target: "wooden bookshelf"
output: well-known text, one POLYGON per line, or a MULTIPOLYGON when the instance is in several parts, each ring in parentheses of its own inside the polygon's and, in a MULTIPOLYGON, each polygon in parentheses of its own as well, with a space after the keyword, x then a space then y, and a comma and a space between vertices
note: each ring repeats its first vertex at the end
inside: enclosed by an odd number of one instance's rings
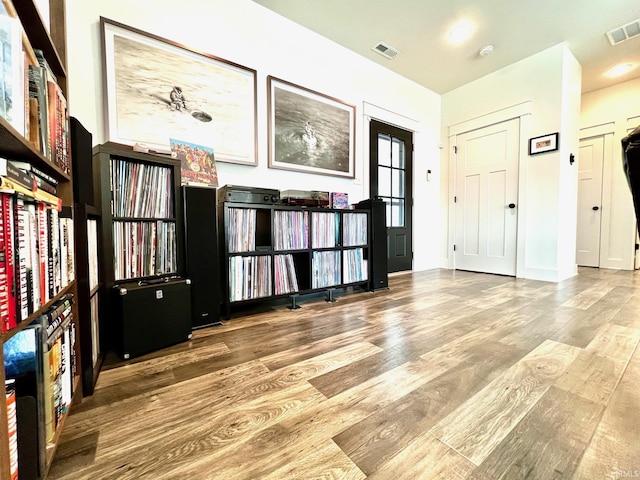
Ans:
MULTIPOLYGON (((27 62, 34 65, 38 62, 33 49, 41 50, 51 70, 55 75, 59 90, 68 103, 69 97, 67 86, 66 63, 65 4, 64 0, 50 0, 50 31, 46 26, 34 0, 2 0, 4 8, 10 17, 18 18, 23 30, 22 46, 27 62)), ((43 150, 37 148, 4 118, 0 118, 0 156, 13 160, 27 162, 57 181, 57 195, 61 200, 65 214, 71 215, 74 203, 72 179, 72 160, 67 148, 66 165, 57 164, 50 159, 43 150)), ((77 299, 77 285, 74 278, 61 287, 51 298, 12 328, 0 335, 0 359, 3 365, 0 375, 0 380, 5 380, 5 368, 4 345, 42 316, 46 311, 66 294, 71 294, 77 299)), ((9 449, 6 441, 8 432, 6 403, 3 401, 0 407, 0 478, 10 478, 10 458, 9 449)), ((47 442, 43 453, 44 465, 40 465, 39 477, 45 477, 55 452, 66 414, 62 414, 58 421, 58 426, 51 441, 47 442)), ((80 369, 81 365, 80 353, 82 348, 79 341, 75 341, 75 351, 69 352, 75 360, 77 368, 76 375, 69 380, 74 394, 67 408, 78 398, 81 391, 80 369)), ((71 308, 72 320, 76 335, 80 333, 78 312, 75 302, 71 308)), ((66 112, 60 114, 61 126, 59 140, 64 143, 64 136, 68 133, 64 119, 66 112)), ((73 242, 70 242, 70 255, 74 252, 73 242)), ((76 267, 74 263, 73 270, 75 276, 76 267)))

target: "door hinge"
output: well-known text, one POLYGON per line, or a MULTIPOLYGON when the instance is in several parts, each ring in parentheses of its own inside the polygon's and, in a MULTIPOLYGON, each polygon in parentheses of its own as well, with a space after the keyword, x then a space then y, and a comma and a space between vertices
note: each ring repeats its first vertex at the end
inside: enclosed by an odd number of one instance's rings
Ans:
POLYGON ((457 201, 457 196, 456 197, 455 195, 453 200, 455 204, 457 201))
POLYGON ((455 154, 457 154, 457 146, 454 145, 453 147, 454 153, 455 154))
POLYGON ((454 243, 453 247, 453 251, 456 251, 456 246, 454 243))
POLYGON ((636 243, 635 246, 635 250, 640 250, 640 244, 636 243))

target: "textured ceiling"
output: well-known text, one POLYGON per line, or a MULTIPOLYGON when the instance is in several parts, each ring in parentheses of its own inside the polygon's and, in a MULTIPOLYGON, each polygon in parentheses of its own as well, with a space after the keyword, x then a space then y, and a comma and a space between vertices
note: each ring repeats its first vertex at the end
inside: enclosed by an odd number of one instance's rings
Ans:
POLYGON ((610 45, 605 32, 640 18, 640 0, 398 0, 392 1, 370 0, 253 0, 305 27, 438 93, 442 94, 561 42, 565 42, 583 67, 583 93, 640 77, 640 36, 614 46, 610 45), (475 24, 475 33, 466 43, 456 46, 447 43, 447 30, 458 20, 464 18, 475 24), (608 79, 603 72, 620 62, 636 62, 639 66, 624 78, 608 79), (389 60, 373 51, 372 47, 381 41, 401 51, 394 60, 389 60), (495 47, 491 55, 480 57, 479 50, 489 43, 495 47))

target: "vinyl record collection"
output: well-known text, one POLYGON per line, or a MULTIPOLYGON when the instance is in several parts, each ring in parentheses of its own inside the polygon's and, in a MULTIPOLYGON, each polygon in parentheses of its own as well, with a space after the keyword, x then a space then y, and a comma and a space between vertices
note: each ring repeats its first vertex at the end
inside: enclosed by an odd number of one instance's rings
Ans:
POLYGON ((318 207, 232 202, 218 202, 219 214, 219 228, 227 279, 223 299, 229 319, 231 303, 288 295, 292 298, 319 290, 332 290, 344 286, 368 286, 370 275, 368 271, 370 255, 369 222, 370 214, 367 209, 333 209, 318 207))
POLYGON ((367 215, 363 213, 345 213, 343 216, 343 240, 342 242, 344 246, 359 246, 367 244, 367 215))
POLYGON ((309 220, 307 211, 290 211, 276 210, 274 213, 274 250, 295 250, 308 248, 309 220))
POLYGON ((362 281, 368 279, 368 268, 367 259, 364 258, 364 252, 362 248, 356 248, 343 251, 343 261, 344 277, 343 282, 346 284, 362 281))
POLYGON ((176 225, 175 220, 172 170, 165 166, 127 160, 113 156, 110 162, 110 178, 112 193, 114 276, 115 281, 172 274, 177 271, 176 225))
POLYGON ((292 254, 283 254, 274 256, 275 282, 275 294, 280 295, 295 292, 297 292, 299 289, 295 266, 292 254))
POLYGON ((318 288, 335 286, 341 283, 340 252, 338 251, 314 251, 312 257, 312 288, 318 288))
POLYGON ((169 218, 173 217, 172 181, 170 169, 159 165, 152 165, 115 158, 111 162, 111 186, 113 194, 112 211, 114 217, 159 218, 169 218))
POLYGON ((229 259, 229 273, 230 301, 235 301, 253 299, 272 295, 271 264, 271 256, 263 255, 258 256, 234 256, 229 259))
POLYGON ((176 234, 176 223, 163 221, 151 222, 114 222, 114 279, 119 280, 170 274, 176 272, 177 267, 176 234))
POLYGON ((231 253, 253 251, 255 247, 256 215, 256 209, 252 208, 230 208, 228 211, 228 227, 226 231, 226 240, 230 254, 231 253))
POLYGON ((312 248, 332 248, 339 244, 339 234, 340 214, 333 212, 312 212, 312 248))

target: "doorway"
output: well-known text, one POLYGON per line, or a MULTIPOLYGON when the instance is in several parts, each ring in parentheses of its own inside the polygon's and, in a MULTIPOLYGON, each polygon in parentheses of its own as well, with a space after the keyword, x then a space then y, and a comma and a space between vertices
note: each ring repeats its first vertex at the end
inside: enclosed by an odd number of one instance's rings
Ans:
POLYGON ((375 120, 370 120, 370 194, 372 198, 379 197, 386 203, 387 250, 388 268, 388 273, 411 270, 413 257, 412 238, 412 212, 413 202, 412 197, 413 157, 413 133, 375 120))
POLYGON ((580 140, 578 163, 579 175, 577 228, 576 249, 576 262, 579 266, 596 267, 600 266, 602 208, 603 171, 604 157, 604 136, 597 136, 580 140))
POLYGON ((454 264, 456 269, 516 276, 517 216, 519 141, 520 118, 512 119, 459 134, 455 138, 455 223, 454 264))

